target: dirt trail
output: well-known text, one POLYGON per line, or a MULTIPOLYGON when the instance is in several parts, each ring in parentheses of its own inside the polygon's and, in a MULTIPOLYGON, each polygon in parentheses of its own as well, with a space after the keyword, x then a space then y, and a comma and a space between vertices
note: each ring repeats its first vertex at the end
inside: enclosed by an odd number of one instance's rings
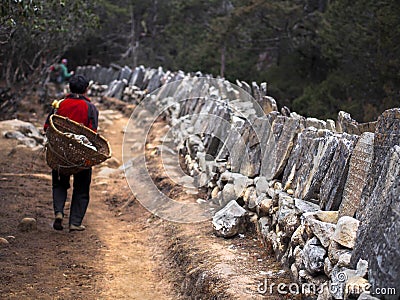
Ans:
MULTIPOLYGON (((5 238, 11 243, 7 246, 0 246, 0 299, 153 299, 174 299, 168 281, 162 278, 159 259, 161 255, 153 245, 155 232, 149 222, 151 215, 132 199, 132 195, 121 172, 111 176, 97 176, 100 167, 95 167, 92 185, 91 201, 84 222, 87 227, 87 231, 70 233, 66 230, 59 232, 52 230, 51 179, 42 152, 34 152, 17 144, 14 140, 1 139, 0 198, 0 237, 5 238), (37 219, 38 231, 34 232, 22 233, 17 230, 18 222, 24 217, 33 217, 37 219)), ((115 158, 121 162, 122 129, 128 120, 121 115, 110 113, 109 118, 101 124, 101 132, 109 139, 115 158)), ((68 213, 69 201, 65 206, 68 213)))
MULTIPOLYGON (((92 227, 103 243, 102 251, 103 261, 103 273, 99 283, 102 287, 99 298, 108 299, 150 299, 154 297, 161 299, 172 299, 165 287, 168 283, 164 281, 164 288, 160 284, 162 278, 155 273, 159 262, 152 257, 157 253, 153 245, 155 232, 148 223, 152 216, 137 203, 127 185, 122 172, 117 175, 110 178, 98 176, 94 178, 93 191, 93 201, 88 212, 87 222, 92 227)), ((122 149, 123 133, 122 129, 126 126, 128 119, 120 114, 110 112, 113 124, 104 126, 103 134, 109 139, 113 152, 113 156, 122 163, 122 149)))

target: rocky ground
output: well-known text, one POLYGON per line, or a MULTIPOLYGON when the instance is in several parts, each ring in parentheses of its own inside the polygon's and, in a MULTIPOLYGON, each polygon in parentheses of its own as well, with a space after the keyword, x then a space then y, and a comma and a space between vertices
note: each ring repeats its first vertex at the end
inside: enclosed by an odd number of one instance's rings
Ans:
MULTIPOLYGON (((129 108, 116 101, 106 107, 98 102, 101 109, 100 132, 110 141, 114 157, 106 163, 95 167, 92 186, 91 202, 84 223, 87 227, 87 231, 70 233, 66 231, 58 232, 52 229, 51 179, 42 148, 19 145, 18 140, 1 137, 0 178, 0 299, 221 299, 285 299, 285 295, 277 294, 276 290, 262 294, 266 279, 276 284, 290 282, 289 273, 276 262, 271 252, 249 233, 230 239, 217 238, 213 233, 211 222, 184 225, 168 222, 153 216, 140 205, 131 192, 120 169, 123 129, 128 119, 129 108), (36 225, 24 232, 19 227, 20 220, 27 217, 35 219, 36 225)), ((188 197, 182 190, 162 176, 160 159, 155 154, 150 168, 152 176, 164 192, 175 197, 188 197)), ((19 117, 40 127, 46 115, 36 107, 36 114, 22 111, 19 117)), ((165 125, 161 119, 156 125, 153 138, 157 138, 157 132, 165 130, 165 125)), ((2 133, 10 128, 0 127, 2 133)), ((294 295, 287 295, 287 299, 293 299, 294 295)))

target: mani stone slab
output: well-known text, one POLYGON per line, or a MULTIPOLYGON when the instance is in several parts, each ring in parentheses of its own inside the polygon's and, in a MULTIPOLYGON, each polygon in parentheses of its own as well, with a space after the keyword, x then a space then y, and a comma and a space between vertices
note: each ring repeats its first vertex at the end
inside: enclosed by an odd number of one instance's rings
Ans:
MULTIPOLYGON (((400 146, 394 146, 389 152, 387 158, 382 167, 379 178, 372 193, 365 209, 365 216, 358 229, 356 244, 352 256, 351 262, 354 266, 360 258, 368 260, 369 270, 369 280, 372 286, 372 293, 378 288, 394 288, 400 292, 400 212, 400 146)), ((388 295, 387 299, 398 299, 398 295, 388 295)))
POLYGON ((260 174, 261 155, 262 149, 266 146, 262 144, 263 140, 263 135, 267 132, 271 131, 269 118, 263 117, 260 118, 256 117, 251 123, 251 127, 249 131, 249 137, 247 141, 246 148, 248 152, 249 159, 243 161, 240 167, 240 173, 244 175, 252 178, 260 174))
POLYGON ((312 127, 309 127, 299 134, 296 144, 290 155, 287 165, 284 172, 283 181, 286 187, 291 187, 295 192, 294 197, 306 200, 317 199, 322 181, 326 175, 339 142, 338 136, 327 130, 318 130, 312 127))
POLYGON ((373 156, 374 134, 369 132, 364 132, 361 136, 354 148, 350 161, 349 171, 346 183, 345 184, 342 201, 339 210, 339 217, 346 216, 353 217, 358 209, 361 201, 361 195, 366 183, 366 179, 369 172, 373 156))
POLYGON ((321 184, 321 188, 319 193, 320 201, 320 206, 322 209, 327 211, 338 210, 342 200, 342 196, 348 173, 350 157, 352 153, 354 145, 357 141, 358 137, 357 135, 351 135, 344 133, 340 135, 339 142, 326 175, 321 184))
POLYGON ((388 174, 382 174, 382 169, 387 160, 391 148, 396 145, 400 145, 400 108, 386 110, 378 119, 375 133, 374 144, 374 152, 371 167, 372 172, 368 172, 367 182, 365 187, 363 190, 361 198, 361 204, 358 211, 356 212, 356 216, 362 223, 366 220, 372 211, 382 209, 384 201, 383 196, 381 200, 376 203, 372 203, 371 195, 374 190, 375 189, 380 176, 385 176, 388 174))
POLYGON ((293 148, 295 139, 299 132, 304 128, 303 123, 303 117, 292 117, 278 116, 272 123, 271 130, 265 132, 262 141, 261 158, 262 156, 260 175, 266 177, 268 181, 277 178, 282 173, 285 167, 293 148))

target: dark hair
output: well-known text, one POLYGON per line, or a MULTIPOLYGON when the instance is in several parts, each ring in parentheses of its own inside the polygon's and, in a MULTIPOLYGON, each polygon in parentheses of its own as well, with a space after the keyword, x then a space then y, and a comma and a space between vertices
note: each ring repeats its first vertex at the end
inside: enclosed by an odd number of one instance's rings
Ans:
POLYGON ((69 84, 70 90, 72 93, 83 94, 85 93, 89 84, 89 83, 85 77, 81 75, 73 75, 69 80, 69 84))

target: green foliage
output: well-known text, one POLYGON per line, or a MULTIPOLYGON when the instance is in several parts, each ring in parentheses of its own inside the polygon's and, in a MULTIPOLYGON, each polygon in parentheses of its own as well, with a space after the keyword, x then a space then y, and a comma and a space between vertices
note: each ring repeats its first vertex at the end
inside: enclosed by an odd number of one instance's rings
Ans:
POLYGON ((25 78, 48 61, 55 61, 69 47, 80 40, 91 28, 95 27, 98 18, 91 11, 92 6, 87 1, 77 0, 71 0, 67 3, 59 0, 23 0, 15 1, 9 0, 2 3, 0 22, 1 29, 0 31, 1 41, 3 45, 0 51, 1 61, 5 62, 1 67, 3 76, 9 82, 17 81, 25 78))
POLYGON ((332 73, 321 84, 310 85, 306 87, 302 95, 293 101, 293 110, 306 116, 317 116, 324 119, 330 118, 334 119, 340 110, 345 110, 355 117, 360 117, 360 104, 351 100, 351 90, 348 89, 348 83, 351 79, 346 77, 344 74, 336 73, 332 73))
POLYGON ((139 64, 173 70, 198 71, 223 76, 230 80, 267 81, 270 94, 276 98, 280 106, 285 105, 305 115, 323 118, 334 118, 339 110, 346 110, 361 122, 374 119, 385 109, 399 105, 400 54, 400 3, 395 0, 334 0, 283 0, 169 0, 98 0, 94 1, 26 0, 15 1, 7 0, 1 5, 0 26, 0 41, 5 47, 0 48, 0 55, 4 64, 0 66, 3 76, 10 80, 23 78, 33 68, 40 65, 38 57, 51 62, 63 55, 69 56, 72 66, 98 63, 104 65, 113 62, 133 67, 139 64))
MULTIPOLYGON (((400 12, 400 4, 393 0, 379 1, 365 0, 351 1, 337 0, 332 3, 325 15, 323 25, 319 34, 323 56, 330 66, 329 73, 340 74, 347 79, 342 84, 346 92, 346 98, 350 99, 359 106, 353 115, 360 120, 371 120, 376 118, 380 112, 394 104, 395 91, 399 89, 399 74, 396 70, 400 67, 399 62, 400 21, 398 17, 400 12)), ((341 103, 341 99, 335 99, 337 103, 341 103)), ((324 87, 329 88, 329 85, 324 87)))

